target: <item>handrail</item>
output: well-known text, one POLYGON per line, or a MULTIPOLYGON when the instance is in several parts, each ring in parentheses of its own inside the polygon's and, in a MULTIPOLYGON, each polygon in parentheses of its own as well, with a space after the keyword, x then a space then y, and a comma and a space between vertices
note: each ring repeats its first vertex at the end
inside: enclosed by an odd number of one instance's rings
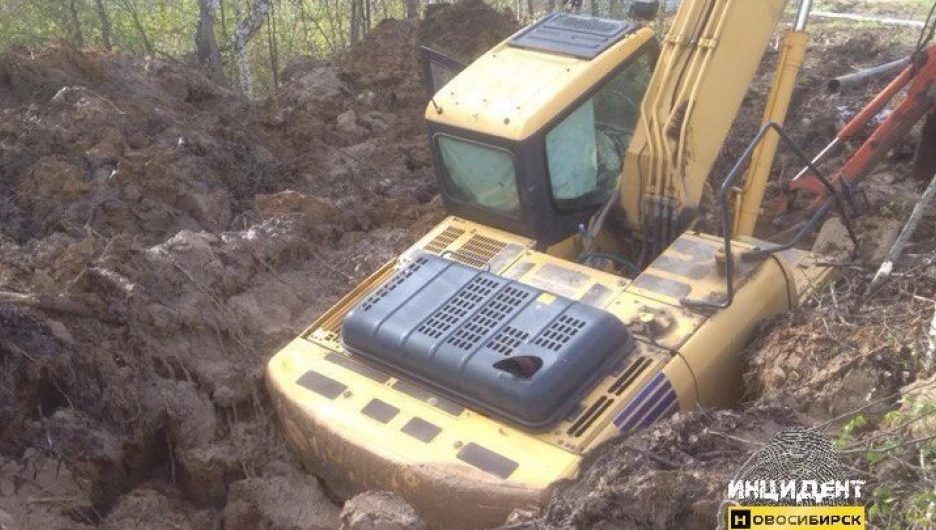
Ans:
POLYGON ((714 302, 703 300, 684 298, 680 300, 682 305, 701 308, 726 309, 732 304, 735 292, 734 279, 734 265, 731 247, 732 233, 732 214, 728 201, 728 194, 742 173, 742 169, 750 160, 754 151, 769 131, 775 130, 785 144, 791 147, 794 153, 817 177, 829 192, 829 198, 815 213, 807 224, 790 243, 766 249, 757 249, 742 254, 742 259, 765 255, 790 248, 800 241, 834 203, 841 217, 849 235, 857 249, 858 242, 847 216, 843 203, 831 183, 787 134, 779 124, 771 121, 763 125, 724 180, 720 189, 719 196, 722 230, 724 241, 726 288, 726 299, 722 302, 714 302))

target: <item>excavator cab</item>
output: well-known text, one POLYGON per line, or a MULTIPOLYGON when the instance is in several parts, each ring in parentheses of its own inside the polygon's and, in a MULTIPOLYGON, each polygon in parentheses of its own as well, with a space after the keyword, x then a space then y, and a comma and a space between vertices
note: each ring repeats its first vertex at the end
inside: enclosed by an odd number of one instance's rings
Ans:
MULTIPOLYGON (((631 21, 609 20, 555 12, 507 39, 445 83, 435 94, 426 112, 427 128, 441 192, 450 213, 534 239, 541 245, 550 245, 569 237, 615 194, 619 184, 624 155, 639 120, 640 107, 656 63, 658 47, 650 31, 631 21)), ((451 76, 444 60, 428 72, 451 76)), ((435 78, 429 85, 437 88, 441 83, 435 78)))

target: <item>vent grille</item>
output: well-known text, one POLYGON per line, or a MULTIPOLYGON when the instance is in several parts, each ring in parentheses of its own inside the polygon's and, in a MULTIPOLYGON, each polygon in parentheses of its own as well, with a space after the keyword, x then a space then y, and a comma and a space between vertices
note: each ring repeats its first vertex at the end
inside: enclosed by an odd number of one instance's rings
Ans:
POLYGON ((487 343, 486 347, 505 356, 509 356, 522 344, 529 338, 529 333, 508 325, 496 335, 487 343))
POLYGON ((323 330, 323 333, 320 339, 335 348, 340 348, 341 342, 341 337, 340 332, 329 330, 323 330))
POLYGON ((489 332, 494 323, 487 318, 482 318, 478 319, 474 319, 461 327, 446 341, 450 344, 465 351, 470 351, 475 344, 479 341, 482 336, 489 332))
POLYGON ((643 373, 646 368, 650 366, 651 361, 644 357, 639 357, 627 367, 623 373, 618 377, 608 390, 608 394, 619 396, 643 373))
POLYGON ((581 437, 604 412, 614 403, 614 399, 605 396, 601 396, 587 409, 585 413, 580 416, 567 431, 567 434, 576 438, 581 437))
POLYGON ((508 287, 497 293, 478 313, 473 316, 471 320, 457 330, 446 342, 466 351, 473 349, 483 337, 488 334, 513 311, 521 305, 529 297, 529 293, 512 286, 508 287))
POLYGON ((323 323, 319 329, 321 334, 320 336, 321 340, 331 343, 331 345, 340 347, 341 341, 341 329, 342 319, 333 317, 323 323))
MULTIPOLYGON (((373 294, 376 290, 372 289, 368 291, 356 292, 350 294, 335 304, 335 306, 310 328, 310 332, 303 337, 315 342, 324 347, 337 352, 343 351, 341 332, 343 320, 348 311, 360 303, 369 295, 373 294)), ((397 271, 392 262, 386 265, 365 280, 364 284, 377 286, 382 284, 394 275, 397 271)))
POLYGON ((428 244, 424 248, 425 251, 435 254, 439 254, 458 238, 465 233, 465 230, 460 228, 450 226, 437 236, 428 244))
POLYGON ((341 349, 341 327, 342 319, 339 317, 332 316, 324 320, 307 338, 312 338, 328 348, 337 349, 341 349))
POLYGON ((475 278, 418 328, 417 331, 431 338, 436 339, 448 332, 457 322, 471 312, 496 289, 500 287, 501 283, 495 279, 480 276, 475 278))
POLYGON ((566 315, 562 315, 540 334, 534 341, 534 345, 557 352, 582 329, 585 327, 585 321, 566 315))
POLYGON ((568 435, 578 438, 588 431, 592 426, 615 402, 615 396, 620 396, 652 363, 651 359, 641 356, 629 364, 611 385, 606 392, 587 408, 566 431, 568 435))
POLYGON ((481 268, 488 264, 495 256, 507 246, 507 243, 486 236, 478 235, 474 235, 457 251, 452 255, 452 259, 476 268, 481 268))
POLYGON ((424 257, 420 257, 398 272, 394 277, 366 299, 362 304, 363 311, 368 311, 383 298, 397 287, 421 268, 428 260, 424 257))

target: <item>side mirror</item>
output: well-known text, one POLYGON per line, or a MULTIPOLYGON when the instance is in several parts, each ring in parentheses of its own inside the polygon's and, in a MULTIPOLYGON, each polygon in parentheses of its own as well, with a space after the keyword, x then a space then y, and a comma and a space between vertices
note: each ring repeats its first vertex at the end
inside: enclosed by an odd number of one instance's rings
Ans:
POLYGON ((647 21, 654 20, 659 12, 660 4, 658 0, 636 0, 632 3, 630 15, 634 19, 647 21))
POLYGON ((467 66, 459 61, 438 51, 425 47, 420 47, 423 72, 423 80, 431 95, 435 94, 460 72, 467 66))

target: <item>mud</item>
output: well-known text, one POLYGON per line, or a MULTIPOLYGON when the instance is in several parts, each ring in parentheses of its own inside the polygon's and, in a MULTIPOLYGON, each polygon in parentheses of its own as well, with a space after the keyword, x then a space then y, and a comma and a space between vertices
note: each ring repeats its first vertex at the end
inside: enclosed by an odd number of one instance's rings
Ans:
POLYGON ((345 503, 340 515, 341 523, 340 530, 427 530, 427 525, 404 499, 395 493, 386 491, 372 491, 357 495, 345 503))
POLYGON ((147 59, 76 50, 61 42, 39 51, 13 47, 0 53, 0 460, 0 523, 5 528, 200 528, 236 529, 336 528, 340 509, 313 478, 304 474, 279 434, 261 378, 270 353, 295 335, 355 283, 394 256, 442 216, 421 121, 426 99, 420 76, 418 45, 441 46, 467 61, 514 30, 513 18, 472 0, 456 5, 434 7, 425 22, 384 21, 356 48, 330 62, 303 60, 284 68, 282 88, 270 99, 252 104, 205 78, 197 69, 170 58, 147 59), (470 15, 479 25, 460 31, 447 25, 470 15))
POLYGON ((637 434, 622 442, 610 442, 589 458, 578 480, 558 484, 554 499, 541 514, 515 514, 518 528, 594 528, 711 529, 726 483, 731 479, 734 468, 744 461, 751 448, 764 443, 777 431, 799 423, 794 410, 777 406, 757 406, 743 412, 733 411, 682 412, 656 427, 637 434))

